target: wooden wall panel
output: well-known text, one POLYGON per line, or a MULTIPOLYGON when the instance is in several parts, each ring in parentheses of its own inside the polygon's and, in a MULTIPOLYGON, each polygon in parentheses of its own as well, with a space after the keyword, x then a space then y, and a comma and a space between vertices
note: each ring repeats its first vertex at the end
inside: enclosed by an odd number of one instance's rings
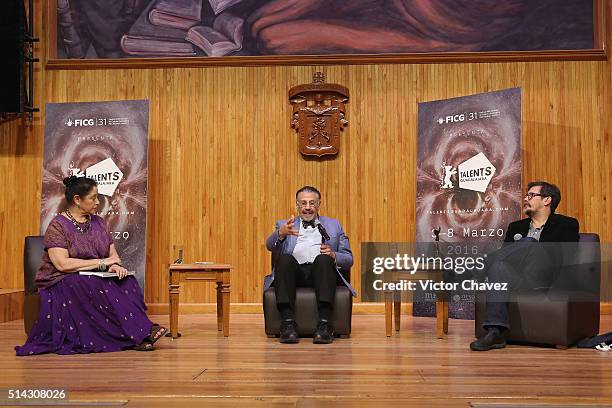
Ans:
MULTIPOLYGON (((39 70, 37 86, 39 106, 44 102, 96 101, 146 98, 150 100, 150 140, 146 299, 152 303, 167 303, 167 265, 173 257, 173 244, 184 244, 186 261, 211 260, 233 264, 232 302, 260 302, 263 276, 269 269, 269 256, 262 243, 277 219, 294 213, 293 194, 301 185, 313 184, 323 191, 322 213, 341 219, 351 240, 356 262, 352 278, 359 289, 361 241, 409 241, 415 232, 415 181, 417 102, 421 102, 519 86, 523 87, 523 182, 542 178, 559 184, 564 195, 559 211, 580 218, 582 230, 598 232, 604 241, 612 241, 610 188, 612 107, 611 81, 611 62, 554 62, 412 65, 303 66, 181 68, 114 70, 39 70), (350 123, 341 136, 341 154, 336 158, 319 161, 302 159, 297 150, 297 134, 289 127, 290 111, 286 90, 297 84, 309 81, 315 69, 326 72, 328 80, 346 85, 351 93, 347 116, 350 123)), ((22 237, 37 232, 40 195, 44 108, 33 126, 27 129, 15 122, 0 125, 0 179, 5 191, 0 197, 0 248, 3 258, 14 260, 0 271, 0 287, 21 287, 22 237)), ((212 287, 194 284, 184 289, 183 302, 201 303, 214 301, 212 287)))
POLYGON ((23 317, 24 297, 24 289, 0 289, 0 323, 24 318, 23 317))

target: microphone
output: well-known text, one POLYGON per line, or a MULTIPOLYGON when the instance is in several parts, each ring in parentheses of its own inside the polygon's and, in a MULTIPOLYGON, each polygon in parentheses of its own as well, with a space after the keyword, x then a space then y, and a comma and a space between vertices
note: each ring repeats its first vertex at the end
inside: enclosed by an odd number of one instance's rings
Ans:
POLYGON ((438 258, 440 255, 440 236, 441 228, 440 225, 437 229, 433 228, 434 240, 434 257, 438 258))
POLYGON ((182 246, 179 250, 178 248, 178 257, 174 262, 174 264, 183 264, 184 259, 183 258, 183 250, 182 246))
POLYGON ((523 239, 523 237, 520 233, 518 233, 513 236, 514 241, 521 241, 519 240, 523 239))
POLYGON ((441 227, 438 227, 436 230, 434 227, 433 232, 435 238, 435 241, 438 242, 440 241, 440 237, 441 227))
POLYGON ((315 224, 319 231, 322 237, 322 244, 326 243, 325 242, 330 240, 330 236, 329 236, 321 222, 317 219, 315 220, 315 224))

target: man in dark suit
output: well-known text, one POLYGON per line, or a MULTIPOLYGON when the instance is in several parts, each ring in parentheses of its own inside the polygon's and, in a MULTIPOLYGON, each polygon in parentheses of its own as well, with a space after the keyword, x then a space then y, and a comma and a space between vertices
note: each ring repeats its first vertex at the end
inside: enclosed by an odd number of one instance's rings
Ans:
MULTIPOLYGON (((557 186, 542 181, 528 183, 528 193, 524 197, 523 212, 529 217, 509 224, 504 244, 500 250, 490 256, 486 264, 488 282, 508 283, 509 291, 545 289, 550 286, 554 273, 562 266, 564 255, 560 245, 549 245, 545 243, 577 242, 579 238, 579 224, 577 219, 554 213, 561 199, 561 193, 557 186)), ((491 349, 504 348, 506 344, 504 334, 510 327, 508 312, 509 293, 489 292, 487 296, 485 318, 482 326, 487 330, 485 335, 470 344, 471 351, 486 351, 491 349)))
POLYGON ((299 339, 294 314, 296 287, 314 287, 318 305, 319 321, 312 340, 316 344, 326 344, 334 341, 334 331, 330 320, 333 309, 337 283, 346 285, 355 296, 355 292, 342 272, 347 272, 353 264, 353 257, 348 240, 338 220, 319 215, 322 194, 315 188, 308 185, 296 191, 296 207, 299 217, 292 216, 287 220, 278 220, 274 231, 266 240, 266 248, 276 254, 276 260, 271 274, 265 278, 264 290, 274 284, 277 304, 282 320, 279 339, 281 343, 298 343, 299 339))

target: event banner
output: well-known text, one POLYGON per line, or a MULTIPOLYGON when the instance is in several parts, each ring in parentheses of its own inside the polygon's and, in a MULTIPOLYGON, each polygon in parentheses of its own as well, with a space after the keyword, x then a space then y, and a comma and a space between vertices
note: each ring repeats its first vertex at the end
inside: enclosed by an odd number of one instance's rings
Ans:
POLYGON ((87 176, 97 181, 100 204, 98 208, 98 215, 104 218, 123 264, 128 270, 135 271, 140 285, 144 287, 146 251, 147 167, 149 102, 145 100, 132 100, 85 103, 50 103, 46 105, 41 212, 41 234, 45 232, 52 219, 66 209, 63 178, 73 175, 78 177, 87 176))
MULTIPOLYGON (((508 223, 521 218, 521 88, 514 88, 505 90, 418 104, 418 117, 416 243, 429 243, 438 239, 443 250, 440 256, 460 256, 481 257, 504 240, 508 223)), ((460 289, 451 294, 450 317, 469 319, 474 315, 474 293, 460 289)), ((431 291, 420 291, 414 294, 414 316, 433 316, 435 312, 435 293, 431 291)), ((455 278, 462 280, 470 277, 457 272, 455 278)))

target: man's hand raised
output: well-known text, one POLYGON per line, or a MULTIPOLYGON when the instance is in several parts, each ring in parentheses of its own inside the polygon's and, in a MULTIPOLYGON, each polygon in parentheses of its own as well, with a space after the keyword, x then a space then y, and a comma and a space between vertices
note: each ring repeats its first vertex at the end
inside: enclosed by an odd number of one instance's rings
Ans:
POLYGON ((279 230, 279 239, 284 240, 287 235, 290 235, 299 236, 299 231, 294 228, 295 217, 292 214, 290 218, 285 224, 282 224, 279 230))

